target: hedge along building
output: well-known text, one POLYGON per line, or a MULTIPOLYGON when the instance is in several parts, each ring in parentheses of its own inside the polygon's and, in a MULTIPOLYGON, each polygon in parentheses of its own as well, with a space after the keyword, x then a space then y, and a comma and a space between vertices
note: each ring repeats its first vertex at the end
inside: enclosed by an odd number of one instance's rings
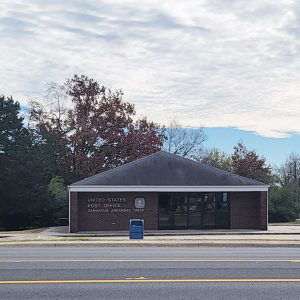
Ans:
POLYGON ((267 204, 268 198, 267 194, 269 186, 257 181, 243 177, 200 163, 161 151, 148 156, 79 181, 69 186, 69 212, 70 232, 87 231, 93 231, 128 230, 130 219, 137 218, 144 219, 146 229, 156 230, 161 229, 200 229, 219 228, 226 229, 258 229, 267 230, 267 204))

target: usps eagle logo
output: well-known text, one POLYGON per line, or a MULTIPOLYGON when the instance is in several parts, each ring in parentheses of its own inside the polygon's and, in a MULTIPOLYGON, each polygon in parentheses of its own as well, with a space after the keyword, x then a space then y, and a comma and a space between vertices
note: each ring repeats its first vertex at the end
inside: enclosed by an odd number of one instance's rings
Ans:
POLYGON ((145 199, 143 198, 136 198, 135 201, 135 206, 136 208, 140 208, 141 209, 145 207, 145 199))

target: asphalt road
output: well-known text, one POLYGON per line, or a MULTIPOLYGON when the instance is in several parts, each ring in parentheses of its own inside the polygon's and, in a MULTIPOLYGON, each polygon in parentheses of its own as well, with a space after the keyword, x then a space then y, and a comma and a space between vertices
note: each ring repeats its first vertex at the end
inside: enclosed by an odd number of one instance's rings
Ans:
POLYGON ((300 299, 300 249, 292 248, 133 248, 78 248, 52 248, 5 248, 0 248, 0 299, 273 299, 300 299))

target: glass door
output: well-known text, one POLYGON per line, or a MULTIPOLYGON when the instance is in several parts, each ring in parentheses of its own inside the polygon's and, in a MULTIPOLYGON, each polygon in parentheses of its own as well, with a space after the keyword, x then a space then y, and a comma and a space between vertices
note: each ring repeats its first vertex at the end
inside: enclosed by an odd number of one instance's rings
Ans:
POLYGON ((188 194, 188 200, 189 206, 188 204, 189 210, 188 209, 189 220, 189 228, 201 228, 202 226, 202 194, 198 193, 191 193, 193 194, 188 194))
POLYGON ((159 193, 159 229, 187 229, 187 198, 185 193, 159 193))
POLYGON ((159 194, 159 229, 174 229, 174 217, 172 201, 171 194, 167 193, 163 193, 159 194))
POLYGON ((208 227, 212 228, 215 227, 216 223, 215 206, 215 193, 205 193, 203 197, 203 221, 202 225, 207 228, 208 227))
POLYGON ((225 229, 230 227, 229 213, 230 207, 229 209, 230 204, 229 197, 228 193, 216 193, 216 228, 223 228, 225 229))
POLYGON ((173 199, 174 211, 174 228, 177 229, 186 229, 187 227, 187 206, 188 208, 187 202, 187 198, 185 194, 183 193, 179 193, 177 194, 173 194, 172 201, 173 199))

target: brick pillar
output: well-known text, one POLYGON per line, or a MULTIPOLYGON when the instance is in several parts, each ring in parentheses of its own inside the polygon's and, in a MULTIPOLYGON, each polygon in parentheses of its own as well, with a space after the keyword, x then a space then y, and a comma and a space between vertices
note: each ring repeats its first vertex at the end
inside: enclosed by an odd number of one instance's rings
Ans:
POLYGON ((78 231, 78 193, 76 192, 70 192, 70 202, 69 200, 70 206, 70 214, 69 218, 70 222, 70 227, 69 229, 71 233, 79 232, 78 231))
POLYGON ((261 230, 267 230, 268 228, 268 196, 267 192, 260 192, 259 203, 259 226, 261 230))

